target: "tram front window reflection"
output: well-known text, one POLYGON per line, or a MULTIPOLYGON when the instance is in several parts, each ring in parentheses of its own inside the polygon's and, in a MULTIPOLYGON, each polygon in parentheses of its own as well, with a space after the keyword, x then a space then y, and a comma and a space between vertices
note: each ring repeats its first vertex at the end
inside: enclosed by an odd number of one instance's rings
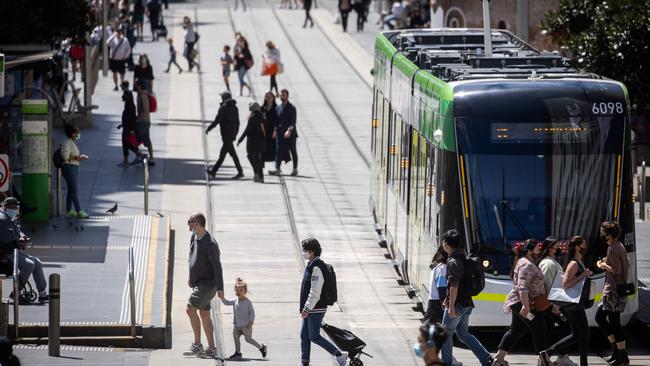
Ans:
POLYGON ((623 148, 624 120, 622 116, 602 116, 578 121, 572 117, 570 122, 564 117, 509 121, 456 117, 457 136, 459 155, 463 156, 470 202, 471 240, 480 245, 482 255, 491 261, 492 267, 489 272, 500 275, 509 275, 513 260, 512 254, 515 243, 531 237, 541 239, 549 235, 564 239, 579 234, 596 240, 600 221, 611 216, 615 200, 619 158, 623 148))

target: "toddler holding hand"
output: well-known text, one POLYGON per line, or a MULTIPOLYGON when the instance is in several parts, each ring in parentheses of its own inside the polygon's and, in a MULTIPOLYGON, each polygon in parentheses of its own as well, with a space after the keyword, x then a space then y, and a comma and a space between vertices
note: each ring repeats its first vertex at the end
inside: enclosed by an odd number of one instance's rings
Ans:
POLYGON ((251 301, 246 297, 247 291, 247 285, 242 278, 236 278, 235 289, 236 299, 230 300, 223 298, 221 300, 224 305, 229 305, 233 306, 233 336, 236 352, 228 358, 231 359, 242 358, 240 338, 242 334, 245 338, 246 342, 256 347, 265 359, 267 352, 267 346, 259 343, 252 338, 252 328, 255 318, 255 312, 251 301))

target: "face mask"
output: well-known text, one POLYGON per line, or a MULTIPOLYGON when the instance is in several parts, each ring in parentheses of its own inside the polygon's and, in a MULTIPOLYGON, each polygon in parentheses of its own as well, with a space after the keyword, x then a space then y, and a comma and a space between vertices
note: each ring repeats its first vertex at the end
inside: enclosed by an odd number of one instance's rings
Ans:
POLYGON ((424 358, 424 353, 422 349, 421 344, 418 342, 414 344, 413 349, 413 350, 415 354, 418 358, 424 358))
POLYGON ((309 260, 310 259, 310 255, 309 252, 303 251, 302 253, 303 257, 305 260, 309 260))
POLYGON ((144 60, 140 61, 139 64, 143 66, 146 65, 146 61, 144 60))
POLYGON ((76 137, 75 140, 76 141, 78 141, 80 139, 81 135, 81 133, 79 132, 76 137))
POLYGON ((5 211, 7 215, 12 221, 16 218, 18 214, 18 210, 16 209, 5 209, 5 211))

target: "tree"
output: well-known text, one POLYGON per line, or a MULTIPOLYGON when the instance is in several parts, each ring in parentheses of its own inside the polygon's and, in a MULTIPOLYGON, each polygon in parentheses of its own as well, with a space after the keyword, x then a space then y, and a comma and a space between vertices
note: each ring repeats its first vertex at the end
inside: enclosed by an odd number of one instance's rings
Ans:
POLYGON ((87 0, 0 0, 0 44, 45 44, 54 45, 68 36, 83 38, 90 27, 89 18, 89 6, 87 0))
POLYGON ((560 0, 558 10, 547 13, 544 25, 555 41, 566 50, 571 50, 580 68, 624 83, 629 91, 633 112, 640 113, 650 108, 650 31, 650 0, 615 0, 611 1, 579 0, 560 0))

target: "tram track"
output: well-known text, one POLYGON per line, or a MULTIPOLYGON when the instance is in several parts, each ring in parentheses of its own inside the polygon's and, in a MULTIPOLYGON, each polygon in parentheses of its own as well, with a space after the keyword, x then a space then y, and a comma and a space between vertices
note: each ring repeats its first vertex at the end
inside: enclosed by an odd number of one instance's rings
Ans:
MULTIPOLYGON (((354 241, 348 229, 349 225, 345 222, 343 213, 339 207, 339 203, 334 198, 335 194, 321 171, 319 162, 317 160, 316 155, 309 140, 312 133, 307 133, 301 124, 297 126, 311 162, 317 175, 317 179, 326 195, 328 203, 334 212, 336 219, 336 224, 340 229, 344 236, 343 240, 349 244, 354 257, 354 260, 361 264, 363 261, 356 248, 352 244, 354 241)), ((333 103, 327 96, 327 94, 310 68, 305 58, 302 54, 282 21, 277 13, 276 9, 270 8, 284 36, 288 41, 300 61, 301 64, 308 74, 313 84, 318 90, 329 109, 335 116, 338 123, 363 162, 367 168, 370 164, 340 115, 338 113, 333 103)), ((362 265, 358 266, 366 281, 372 289, 372 293, 379 299, 382 299, 382 294, 378 287, 373 284, 370 275, 362 265)), ((280 176, 287 209, 293 216, 293 212, 288 194, 288 188, 284 178, 280 176)), ((395 328, 399 328, 397 319, 393 317, 386 304, 380 301, 380 306, 384 308, 384 313, 395 328)), ((254 19, 257 9, 249 9, 254 19)), ((409 335, 400 330, 404 339, 408 339, 409 335)), ((256 27, 256 36, 260 45, 264 43, 259 41, 258 31, 256 27)), ((310 192, 303 192, 307 198, 310 192)), ((291 220, 295 225, 295 220, 292 216, 291 220)), ((339 194, 346 195, 342 190, 339 194)), ((344 310, 339 306, 340 312, 344 310)), ((344 56, 339 52, 342 58, 344 56)), ((294 232, 297 234, 297 228, 294 232)), ((287 84, 291 85, 291 81, 287 84)), ((318 205, 315 201, 314 205, 318 205)))
MULTIPOLYGON (((225 349, 223 340, 225 336, 223 330, 223 320, 221 314, 220 301, 213 301, 213 311, 211 312, 214 329, 215 345, 217 350, 216 361, 217 366, 225 365, 225 357, 224 353, 225 349)), ((213 222, 214 206, 208 171, 209 165, 209 155, 207 135, 201 132, 202 145, 204 154, 203 169, 207 201, 207 215, 208 232, 214 233, 213 222)), ((203 124, 203 129, 205 129, 206 120, 205 91, 203 77, 203 73, 197 67, 198 80, 198 84, 200 96, 199 100, 201 120, 203 124)), ((198 32, 199 26, 199 21, 197 7, 193 8, 196 31, 198 32)), ((199 65, 203 64, 202 53, 198 52, 199 61, 199 65)), ((200 39, 196 47, 200 50, 200 39)))

